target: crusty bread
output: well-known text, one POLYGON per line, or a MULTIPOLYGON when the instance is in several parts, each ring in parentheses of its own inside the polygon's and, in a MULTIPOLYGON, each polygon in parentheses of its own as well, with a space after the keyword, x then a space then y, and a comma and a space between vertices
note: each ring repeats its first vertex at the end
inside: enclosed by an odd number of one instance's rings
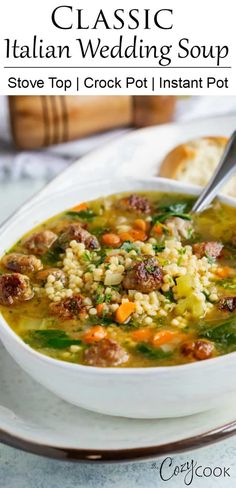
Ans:
MULTIPOLYGON (((209 180, 220 160, 228 140, 226 137, 202 137, 177 146, 169 153, 167 155, 163 161, 159 170, 159 175, 163 177, 180 180, 189 183, 205 186, 209 180)), ((236 179, 234 176, 223 189, 223 192, 229 195, 236 196, 236 179)))

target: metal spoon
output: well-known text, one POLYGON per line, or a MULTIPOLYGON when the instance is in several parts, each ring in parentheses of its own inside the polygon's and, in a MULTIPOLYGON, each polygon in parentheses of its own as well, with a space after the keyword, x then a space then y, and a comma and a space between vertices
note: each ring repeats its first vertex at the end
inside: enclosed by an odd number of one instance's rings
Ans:
POLYGON ((192 209, 192 213, 197 213, 203 211, 211 203, 214 198, 218 193, 220 189, 228 180, 236 170, 236 130, 232 135, 227 145, 219 164, 216 169, 212 177, 207 185, 197 200, 192 209))

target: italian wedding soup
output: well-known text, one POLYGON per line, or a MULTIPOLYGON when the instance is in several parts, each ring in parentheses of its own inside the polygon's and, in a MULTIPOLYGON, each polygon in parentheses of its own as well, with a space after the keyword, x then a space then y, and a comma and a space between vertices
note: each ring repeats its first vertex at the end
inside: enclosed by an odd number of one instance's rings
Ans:
POLYGON ((194 198, 185 195, 150 192, 114 195, 79 205, 52 218, 27 234, 4 255, 0 262, 0 308, 3 316, 13 330, 30 346, 41 353, 60 360, 96 367, 133 367, 168 366, 205 360, 236 350, 236 214, 234 209, 216 200, 212 206, 201 214, 192 216, 190 212, 194 198))

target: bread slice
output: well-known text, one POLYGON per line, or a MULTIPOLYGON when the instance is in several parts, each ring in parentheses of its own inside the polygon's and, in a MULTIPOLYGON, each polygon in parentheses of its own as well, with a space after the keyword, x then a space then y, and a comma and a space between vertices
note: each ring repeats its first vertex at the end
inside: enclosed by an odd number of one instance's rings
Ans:
MULTIPOLYGON (((163 161, 159 170, 159 176, 160 176, 198 185, 205 186, 211 177, 221 158, 228 140, 226 137, 202 137, 177 146, 169 153, 167 155, 163 161)), ((223 189, 223 192, 232 196, 236 196, 236 177, 233 177, 223 189)))

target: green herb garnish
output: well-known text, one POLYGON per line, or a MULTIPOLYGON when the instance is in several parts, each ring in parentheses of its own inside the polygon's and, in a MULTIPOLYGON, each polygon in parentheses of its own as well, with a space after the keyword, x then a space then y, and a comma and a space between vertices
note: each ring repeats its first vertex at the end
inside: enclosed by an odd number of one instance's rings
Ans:
POLYGON ((82 257, 85 262, 90 262, 92 261, 92 257, 91 253, 87 250, 83 253, 82 257))
POLYGON ((126 251, 127 253, 133 250, 137 252, 137 254, 140 254, 141 252, 139 248, 134 244, 129 241, 124 241, 122 245, 121 244, 120 249, 122 249, 126 251))
POLYGON ((157 207, 157 214, 153 216, 153 224, 165 222, 168 218, 173 217, 177 217, 182 218, 182 219, 191 221, 192 219, 190 215, 190 214, 186 212, 192 207, 190 206, 189 202, 178 202, 167 205, 157 207))

